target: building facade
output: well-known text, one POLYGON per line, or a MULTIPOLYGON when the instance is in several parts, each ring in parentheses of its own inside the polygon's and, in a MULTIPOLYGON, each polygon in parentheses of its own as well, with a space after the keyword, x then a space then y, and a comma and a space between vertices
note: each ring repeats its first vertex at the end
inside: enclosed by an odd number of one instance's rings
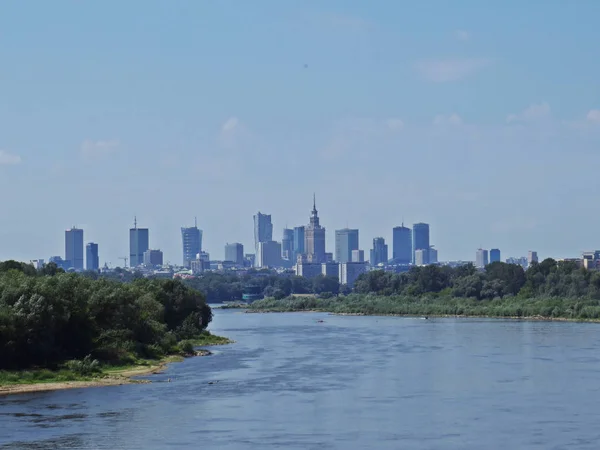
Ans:
POLYGON ((437 264, 438 262, 438 253, 437 249, 433 246, 430 246, 429 251, 428 249, 427 262, 429 264, 437 264))
POLYGON ((83 230, 74 227, 65 231, 65 261, 67 266, 81 272, 84 268, 84 235, 83 230))
POLYGON ((305 253, 305 226, 300 226, 298 227, 294 227, 293 248, 294 255, 292 259, 295 261, 298 256, 305 253))
POLYGON ((364 251, 365 250, 354 250, 353 249, 352 254, 351 262, 361 262, 359 263, 365 262, 364 251))
POLYGON ((163 266, 163 253, 161 250, 149 249, 144 252, 143 257, 143 264, 150 267, 159 266, 163 266))
POLYGON ((129 259, 130 263, 130 267, 136 267, 144 263, 144 254, 149 248, 149 230, 146 228, 137 228, 137 219, 134 222, 134 228, 130 228, 130 254, 129 259))
POLYGON ((254 217, 254 231, 255 249, 258 253, 259 242, 271 242, 273 239, 273 227, 271 219, 271 215, 263 214, 259 211, 254 217))
POLYGON ((481 269, 485 268, 489 263, 489 261, 488 250, 482 249, 477 249, 476 254, 475 267, 481 269))
POLYGON ((294 241, 294 230, 286 228, 283 231, 282 244, 281 242, 282 248, 282 258, 287 261, 291 262, 295 262, 294 241))
POLYGON ((335 231, 335 260, 340 263, 343 263, 352 261, 352 252, 359 249, 359 229, 353 229, 345 228, 335 231))
POLYGON ((314 197, 313 202, 313 209, 311 213, 310 221, 309 225, 305 228, 305 247, 306 259, 308 263, 321 263, 326 261, 325 252, 325 228, 320 225, 318 214, 316 207, 316 200, 314 197))
POLYGON ((415 260, 414 264, 417 266, 423 266, 428 264, 429 262, 429 250, 427 249, 417 249, 415 252, 415 260))
POLYGON ((393 245, 392 259, 395 264, 410 264, 412 261, 412 233, 410 228, 402 226, 394 227, 393 230, 393 238, 392 247, 393 245))
POLYGON ((537 251, 530 251, 529 250, 527 259, 528 265, 530 265, 535 262, 535 263, 539 262, 538 257, 537 251))
POLYGON ((191 268, 191 263, 202 250, 202 231, 197 227, 197 223, 192 227, 182 227, 181 230, 182 240, 183 266, 187 268, 191 268))
POLYGON ((244 265, 244 246, 240 243, 227 243, 225 246, 225 261, 230 261, 238 265, 244 265))
POLYGON ((339 271, 339 278, 340 284, 345 285, 352 289, 356 280, 361 274, 366 273, 367 269, 367 264, 363 262, 349 262, 340 264, 339 271))
POLYGON ((388 260, 388 247, 383 237, 377 237, 373 239, 373 248, 370 253, 370 265, 375 266, 381 263, 386 264, 388 260))
POLYGON ((319 263, 310 263, 303 261, 305 262, 299 262, 296 266, 296 275, 301 276, 305 278, 310 279, 314 278, 322 274, 322 265, 319 263))
MULTIPOLYGON (((429 250, 430 246, 430 231, 429 224, 423 223, 417 223, 413 225, 412 235, 413 249, 413 263, 415 263, 415 251, 420 249, 429 250)), ((428 260, 424 262, 428 265, 428 260)))
POLYGON ((259 242, 258 250, 256 258, 256 263, 257 267, 264 268, 273 268, 281 266, 281 243, 274 241, 267 241, 265 242, 259 242))
POLYGON ((491 249, 489 253, 489 255, 490 263, 499 262, 501 262, 501 253, 499 249, 491 249))
POLYGON ((99 265, 99 261, 98 244, 91 242, 86 245, 86 269, 89 271, 98 271, 100 267, 99 265))
POLYGON ((334 277, 339 279, 339 263, 331 261, 333 262, 330 262, 322 263, 321 267, 322 269, 322 274, 325 276, 329 276, 334 277))

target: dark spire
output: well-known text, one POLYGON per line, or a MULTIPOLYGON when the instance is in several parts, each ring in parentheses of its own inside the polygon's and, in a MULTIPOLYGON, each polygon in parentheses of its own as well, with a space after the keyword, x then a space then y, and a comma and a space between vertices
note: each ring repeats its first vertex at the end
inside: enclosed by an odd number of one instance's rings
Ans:
POLYGON ((316 195, 317 194, 313 193, 313 214, 316 214, 317 213, 316 206, 316 195))

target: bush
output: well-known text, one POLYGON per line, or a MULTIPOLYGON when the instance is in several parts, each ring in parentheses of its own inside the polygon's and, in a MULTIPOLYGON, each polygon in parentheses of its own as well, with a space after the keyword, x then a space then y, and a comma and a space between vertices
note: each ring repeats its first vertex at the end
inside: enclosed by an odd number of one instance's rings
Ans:
POLYGON ((66 367, 77 374, 83 376, 90 376, 96 374, 100 372, 100 362, 96 359, 92 359, 91 355, 87 355, 83 360, 72 360, 67 362, 66 367))

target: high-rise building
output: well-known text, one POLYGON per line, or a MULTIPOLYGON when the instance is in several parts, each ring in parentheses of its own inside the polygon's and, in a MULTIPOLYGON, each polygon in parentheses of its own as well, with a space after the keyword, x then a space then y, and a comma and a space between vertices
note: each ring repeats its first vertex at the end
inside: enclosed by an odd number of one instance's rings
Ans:
POLYGON ((135 217, 134 222, 134 228, 130 228, 130 255, 129 259, 130 263, 130 267, 136 267, 144 263, 144 254, 149 248, 149 230, 146 228, 137 228, 137 220, 135 217))
POLYGON ((244 265, 244 249, 242 243, 227 243, 225 246, 225 261, 231 261, 238 265, 244 265))
POLYGON ((202 251, 202 231, 197 226, 197 222, 196 219, 193 227, 182 227, 181 230, 182 239, 183 257, 183 266, 187 268, 191 268, 191 261, 195 260, 197 254, 202 251))
POLYGON ((296 261, 298 255, 304 254, 305 250, 305 226, 300 226, 298 227, 294 227, 293 250, 294 253, 293 260, 296 261))
POLYGON ((359 229, 353 229, 345 228, 335 231, 335 260, 340 263, 344 263, 352 261, 352 252, 359 249, 359 229))
POLYGON ((305 228, 305 245, 306 259, 308 263, 320 263, 325 262, 325 228, 320 225, 319 221, 318 212, 316 209, 316 200, 314 196, 313 201, 313 209, 311 213, 310 221, 309 225, 305 228))
POLYGON ((501 260, 501 253, 499 249, 491 249, 489 254, 490 258, 490 263, 496 262, 500 262, 501 260))
POLYGON ((538 262, 538 258, 537 251, 530 251, 529 250, 527 259, 528 265, 530 265, 535 262, 536 263, 538 262))
POLYGON ((68 266, 76 270, 84 270, 84 246, 83 239, 84 241, 83 230, 74 227, 65 231, 65 261, 68 266))
MULTIPOLYGON (((423 249, 428 251, 430 247, 430 233, 429 224, 423 223, 417 223, 413 225, 412 235, 413 263, 415 262, 415 251, 419 249, 423 249)), ((423 263, 428 264, 428 260, 423 263)))
POLYGON ((412 261, 412 234, 410 228, 406 227, 403 225, 393 228, 393 260, 395 264, 410 264, 412 261))
POLYGON ((266 242, 259 242, 258 250, 256 259, 256 263, 257 267, 266 268, 273 268, 281 266, 281 243, 274 241, 268 241, 266 242))
POLYGON ((86 269, 89 271, 99 271, 99 261, 98 244, 91 242, 86 245, 86 269))
POLYGON ((339 271, 339 280, 340 284, 346 285, 350 288, 352 288, 357 278, 363 273, 367 272, 367 264, 363 262, 349 262, 340 264, 339 271))
POLYGON ((159 266, 163 266, 163 252, 160 250, 149 249, 144 252, 143 257, 143 264, 150 267, 159 266))
POLYGON ((373 248, 370 253, 370 265, 375 266, 381 263, 386 264, 388 260, 388 247, 383 237, 377 237, 373 239, 373 248))
POLYGON ((321 265, 322 269, 322 274, 325 276, 329 276, 334 277, 339 279, 339 263, 331 261, 331 262, 322 263, 321 265))
POLYGON ((282 244, 282 258, 288 261, 295 263, 294 242, 294 230, 286 228, 283 231, 283 236, 281 246, 282 244))
POLYGON ((430 246, 427 257, 428 263, 429 264, 437 264, 438 262, 438 253, 437 248, 436 250, 434 246, 430 246))
POLYGON ((271 220, 271 215, 261 214, 263 213, 259 212, 254 216, 254 228, 255 250, 258 251, 259 243, 262 242, 269 242, 273 240, 273 226, 271 220))
POLYGON ((528 263, 527 257, 510 257, 506 259, 506 263, 509 264, 514 264, 519 265, 524 268, 522 269, 527 269, 528 263))
POLYGON ((488 254, 488 250, 482 249, 481 248, 477 250, 476 255, 475 267, 482 269, 489 264, 488 254))
POLYGON ((365 262, 364 254, 364 250, 353 250, 352 253, 352 257, 351 262, 365 262))
POLYGON ((427 249, 417 249, 415 252, 415 260, 414 265, 419 266, 423 266, 428 264, 429 262, 429 250, 427 249))

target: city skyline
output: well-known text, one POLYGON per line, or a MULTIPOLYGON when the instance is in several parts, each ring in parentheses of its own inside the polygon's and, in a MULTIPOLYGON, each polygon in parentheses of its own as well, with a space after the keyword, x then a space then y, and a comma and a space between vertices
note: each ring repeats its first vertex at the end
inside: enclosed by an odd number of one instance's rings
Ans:
POLYGON ((4 5, 0 23, 6 45, 1 56, 6 67, 1 84, 0 188, 6 193, 0 223, 0 258, 31 259, 64 253, 61 231, 73 224, 85 229, 86 239, 99 243, 101 260, 118 264, 128 244, 127 230, 135 213, 152 232, 152 245, 162 249, 170 262, 181 261, 179 229, 197 215, 208 253, 221 255, 224 242, 235 240, 253 248, 249 217, 262 209, 272 215, 277 240, 283 227, 306 223, 306 199, 316 190, 330 253, 337 228, 360 228, 360 248, 369 251, 371 239, 380 235, 391 246, 393 226, 421 221, 432 225, 431 241, 437 243, 442 259, 471 260, 477 246, 499 247, 505 255, 520 255, 535 247, 543 256, 568 257, 598 245, 594 227, 584 227, 577 233, 564 233, 578 216, 595 220, 596 186, 560 183, 556 180, 577 179, 600 159, 600 98, 595 19, 600 12, 598 2, 550 2, 541 9, 529 4, 502 2, 491 17, 484 8, 434 1, 428 7, 385 0, 368 8, 356 0, 329 4, 284 2, 275 9, 270 2, 239 2, 234 10, 220 2, 186 2, 186 13, 154 2, 140 4, 134 0, 119 5, 118 12, 84 1, 73 9, 66 3, 42 2, 33 9, 18 1, 4 5), (248 16, 257 22, 251 33, 247 25, 248 16), (157 205, 174 205, 161 214, 157 205), (519 22, 508 33, 505 23, 519 22))

